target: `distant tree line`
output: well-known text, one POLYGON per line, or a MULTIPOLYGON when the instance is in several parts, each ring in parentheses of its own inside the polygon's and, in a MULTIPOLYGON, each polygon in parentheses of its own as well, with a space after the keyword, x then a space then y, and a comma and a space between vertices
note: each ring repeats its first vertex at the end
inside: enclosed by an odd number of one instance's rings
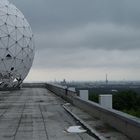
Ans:
MULTIPOLYGON (((117 110, 119 110, 124 112, 135 116, 140 117, 140 94, 139 94, 132 90, 127 90, 113 94, 113 108, 117 110)), ((90 100, 98 103, 99 101, 99 94, 95 93, 91 93, 90 92, 89 97, 90 100)))

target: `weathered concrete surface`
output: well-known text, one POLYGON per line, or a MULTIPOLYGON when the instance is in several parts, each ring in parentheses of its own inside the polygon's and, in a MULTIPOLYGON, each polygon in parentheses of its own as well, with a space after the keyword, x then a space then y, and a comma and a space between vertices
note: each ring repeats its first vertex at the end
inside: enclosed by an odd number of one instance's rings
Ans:
POLYGON ((76 123, 70 115, 63 109, 62 104, 64 104, 64 101, 54 95, 45 89, 41 88, 24 88, 26 89, 22 89, 19 91, 10 91, 12 92, 4 91, 5 92, 0 91, 0 140, 94 140, 94 138, 90 136, 86 133, 76 134, 67 133, 66 130, 69 126, 76 125, 76 123))
POLYGON ((71 104, 66 104, 62 106, 73 116, 79 121, 96 136, 100 139, 103 140, 131 140, 123 134, 117 131, 108 125, 103 122, 103 121, 97 118, 92 116, 86 112, 80 109, 75 106, 74 106, 71 104))
POLYGON ((107 124, 130 138, 130 139, 135 140, 140 140, 140 119, 135 117, 131 115, 129 115, 120 111, 118 111, 113 109, 109 109, 105 108, 98 104, 91 101, 86 101, 77 96, 78 94, 75 92, 68 90, 65 88, 59 85, 60 86, 53 84, 46 84, 47 89, 48 89, 53 92, 57 95, 63 98, 77 107, 80 108, 85 111, 90 115, 101 120, 102 121, 106 124, 107 124))

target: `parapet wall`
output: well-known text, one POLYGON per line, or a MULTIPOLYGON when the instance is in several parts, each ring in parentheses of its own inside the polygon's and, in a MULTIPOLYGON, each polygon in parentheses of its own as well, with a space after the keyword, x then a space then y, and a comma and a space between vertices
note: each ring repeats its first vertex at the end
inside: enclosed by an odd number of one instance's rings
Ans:
POLYGON ((65 87, 60 86, 52 84, 46 84, 46 88, 54 93, 59 96, 71 103, 73 103, 73 102, 74 97, 78 96, 75 94, 77 93, 69 90, 65 87))
POLYGON ((76 92, 75 92, 68 90, 64 87, 56 85, 48 84, 46 84, 46 88, 54 93, 59 96, 63 98, 71 103, 76 106, 84 110, 90 114, 91 115, 95 117, 99 118, 111 126, 124 134, 130 138, 134 140, 140 140, 140 119, 122 112, 112 109, 107 109, 103 107, 96 103, 89 101, 85 101, 81 99, 81 98, 77 96, 76 92))

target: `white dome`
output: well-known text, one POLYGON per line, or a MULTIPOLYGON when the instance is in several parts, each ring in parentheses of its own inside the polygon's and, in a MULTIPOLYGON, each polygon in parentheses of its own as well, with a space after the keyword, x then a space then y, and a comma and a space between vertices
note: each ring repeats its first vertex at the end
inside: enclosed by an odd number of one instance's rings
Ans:
POLYGON ((14 5, 10 3, 6 0, 0 0, 0 88, 7 88, 16 87, 20 86, 23 80, 24 80, 28 73, 32 65, 33 60, 34 56, 34 44, 32 31, 30 26, 24 16, 14 5))

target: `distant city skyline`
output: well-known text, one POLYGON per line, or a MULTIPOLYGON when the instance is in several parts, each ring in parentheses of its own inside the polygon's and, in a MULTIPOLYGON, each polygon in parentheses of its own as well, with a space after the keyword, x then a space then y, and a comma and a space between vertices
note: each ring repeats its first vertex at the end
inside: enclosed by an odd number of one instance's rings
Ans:
POLYGON ((140 80, 140 11, 140 7, 139 9, 140 1, 138 0, 116 0, 118 1, 106 0, 103 1, 99 0, 40 0, 39 1, 31 0, 27 1, 23 0, 8 0, 13 3, 23 12, 30 24, 35 35, 36 53, 34 63, 31 71, 25 81, 37 81, 62 80, 65 78, 67 80, 80 80, 84 81, 93 80, 105 80, 105 75, 108 74, 108 80, 140 80))

